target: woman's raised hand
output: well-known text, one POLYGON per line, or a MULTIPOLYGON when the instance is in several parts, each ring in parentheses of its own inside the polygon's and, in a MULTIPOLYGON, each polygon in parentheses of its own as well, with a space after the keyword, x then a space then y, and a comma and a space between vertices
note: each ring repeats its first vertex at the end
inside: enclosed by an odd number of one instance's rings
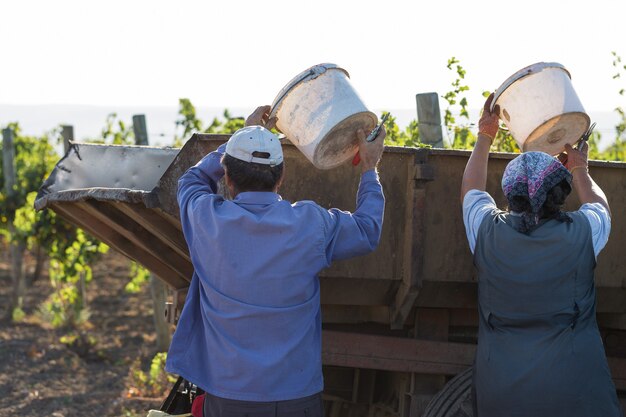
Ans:
POLYGON ((493 143, 493 141, 498 131, 499 127, 499 107, 500 106, 496 105, 493 112, 491 110, 491 105, 494 98, 494 94, 492 92, 485 102, 483 110, 480 118, 478 123, 479 129, 479 135, 483 135, 489 137, 493 143))

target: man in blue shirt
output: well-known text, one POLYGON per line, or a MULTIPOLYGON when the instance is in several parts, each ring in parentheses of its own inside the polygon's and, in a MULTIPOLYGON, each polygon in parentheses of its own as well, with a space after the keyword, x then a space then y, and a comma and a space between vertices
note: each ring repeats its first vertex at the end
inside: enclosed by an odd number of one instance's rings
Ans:
POLYGON ((287 202, 277 193, 283 178, 283 154, 279 139, 269 131, 276 121, 268 120, 269 106, 261 106, 249 117, 244 128, 234 133, 228 142, 206 156, 179 179, 178 198, 183 230, 194 268, 194 273, 187 297, 168 355, 166 369, 194 383, 207 392, 204 407, 205 416, 322 416, 321 311, 318 273, 336 260, 367 254, 376 248, 380 238, 384 208, 384 197, 376 169, 383 151, 384 128, 373 142, 365 142, 366 132, 358 131, 362 174, 354 213, 333 209, 328 210, 311 201, 287 202), (223 177, 232 199, 227 200, 217 193, 217 183, 223 177))

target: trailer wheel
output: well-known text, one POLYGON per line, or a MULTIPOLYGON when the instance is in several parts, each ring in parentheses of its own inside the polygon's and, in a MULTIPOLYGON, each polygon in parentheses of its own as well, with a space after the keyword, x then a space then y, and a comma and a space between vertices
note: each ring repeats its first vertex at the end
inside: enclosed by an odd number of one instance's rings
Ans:
POLYGON ((440 392, 435 395, 429 403, 422 417, 473 417, 473 411, 471 395, 473 368, 470 367, 456 376, 448 382, 440 392))

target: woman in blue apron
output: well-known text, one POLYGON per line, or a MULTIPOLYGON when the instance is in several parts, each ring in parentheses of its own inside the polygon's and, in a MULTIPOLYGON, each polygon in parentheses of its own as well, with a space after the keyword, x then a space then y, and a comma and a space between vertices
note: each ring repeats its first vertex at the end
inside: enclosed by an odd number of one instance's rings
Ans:
POLYGON ((607 242, 611 225, 609 205, 603 192, 587 173, 587 143, 578 150, 566 145, 567 159, 564 166, 557 158, 541 152, 524 152, 508 164, 503 175, 502 188, 508 202, 508 211, 498 210, 493 199, 486 191, 487 166, 490 146, 498 130, 498 111, 489 112, 493 94, 486 102, 479 124, 478 138, 464 174, 462 188, 463 218, 470 247, 478 273, 479 334, 474 369, 474 393, 475 414, 479 417, 577 417, 620 417, 622 413, 611 377, 596 320, 594 273, 596 258, 607 242), (574 186, 582 206, 575 212, 562 212, 561 207, 574 186))

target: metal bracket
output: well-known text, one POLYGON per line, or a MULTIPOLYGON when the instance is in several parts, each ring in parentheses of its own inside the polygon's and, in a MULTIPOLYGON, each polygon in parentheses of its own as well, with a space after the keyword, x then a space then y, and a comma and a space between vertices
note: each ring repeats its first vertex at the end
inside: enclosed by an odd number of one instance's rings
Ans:
POLYGON ((425 163, 415 165, 414 175, 414 179, 418 180, 427 181, 433 181, 435 178, 435 174, 433 166, 425 163))

